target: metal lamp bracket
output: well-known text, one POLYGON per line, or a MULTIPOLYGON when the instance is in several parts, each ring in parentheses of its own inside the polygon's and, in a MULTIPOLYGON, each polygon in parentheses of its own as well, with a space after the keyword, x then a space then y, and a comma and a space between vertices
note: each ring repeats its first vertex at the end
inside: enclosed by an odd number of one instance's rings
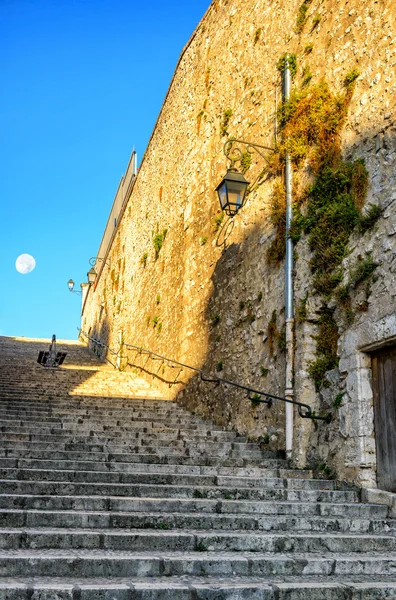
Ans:
POLYGON ((106 261, 104 258, 96 257, 91 257, 89 260, 89 265, 90 263, 91 267, 95 267, 96 263, 98 262, 102 262, 110 268, 111 264, 111 261, 109 257, 106 261))
POLYGON ((223 149, 225 156, 229 159, 231 163, 231 167, 234 167, 235 163, 239 162, 242 160, 244 152, 242 150, 239 146, 245 147, 245 151, 251 154, 255 152, 259 154, 268 164, 269 162, 262 150, 265 150, 274 152, 276 150, 273 148, 234 138, 230 138, 224 145, 223 149))

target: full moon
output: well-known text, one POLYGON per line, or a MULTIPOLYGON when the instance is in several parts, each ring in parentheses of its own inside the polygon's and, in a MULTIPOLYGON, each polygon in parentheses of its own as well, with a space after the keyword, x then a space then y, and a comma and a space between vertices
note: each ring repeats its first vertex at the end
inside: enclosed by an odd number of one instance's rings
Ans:
POLYGON ((34 257, 28 254, 21 254, 17 259, 15 264, 16 268, 17 271, 22 274, 26 274, 29 273, 35 269, 36 263, 34 257))

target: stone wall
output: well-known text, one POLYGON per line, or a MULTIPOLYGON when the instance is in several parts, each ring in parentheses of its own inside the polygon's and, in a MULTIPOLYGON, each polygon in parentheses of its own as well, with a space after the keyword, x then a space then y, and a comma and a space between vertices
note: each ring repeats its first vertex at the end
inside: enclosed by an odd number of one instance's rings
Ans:
MULTIPOLYGON (((295 464, 323 464, 335 470, 340 477, 366 485, 375 485, 375 448, 369 354, 361 350, 396 335, 395 306, 395 92, 395 9, 391 2, 314 0, 309 4, 304 27, 295 32, 300 1, 217 0, 212 3, 180 59, 100 278, 88 294, 82 317, 82 329, 116 349, 123 341, 273 394, 283 395, 285 386, 284 321, 284 266, 268 264, 267 251, 276 234, 271 223, 270 200, 275 180, 259 176, 265 164, 256 154, 245 176, 253 184, 246 205, 234 219, 222 218, 214 190, 228 167, 222 148, 229 136, 272 147, 276 128, 276 110, 281 98, 281 82, 277 64, 284 52, 297 53, 298 71, 293 86, 301 86, 304 68, 309 66, 313 83, 325 78, 333 92, 341 91, 344 76, 354 68, 360 70, 342 134, 342 151, 348 159, 365 158, 370 180, 366 207, 372 201, 384 210, 374 227, 362 236, 352 234, 345 269, 369 249, 380 264, 368 298, 364 297, 366 312, 355 311, 354 320, 345 324, 342 312, 336 305, 332 307, 339 330, 339 367, 328 374, 328 387, 317 393, 306 369, 315 357, 320 303, 313 293, 307 297, 307 318, 296 324, 295 396, 318 411, 331 410, 335 415, 331 426, 295 418, 295 464), (343 393, 341 407, 334 408, 334 397, 343 393)), ((201 382, 197 374, 186 369, 180 370, 123 346, 121 363, 162 381, 163 391, 195 411, 260 440, 268 448, 284 448, 284 404, 254 407, 242 392, 201 382)), ((312 287, 309 247, 304 235, 296 247, 295 294, 297 307, 312 287)), ((354 307, 363 301, 363 290, 354 290, 354 307)))

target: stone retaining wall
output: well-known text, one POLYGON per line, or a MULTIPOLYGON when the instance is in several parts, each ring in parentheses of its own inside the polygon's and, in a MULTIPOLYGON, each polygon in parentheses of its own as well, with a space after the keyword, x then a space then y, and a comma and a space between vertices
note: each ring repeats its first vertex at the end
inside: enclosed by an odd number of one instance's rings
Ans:
MULTIPOLYGON (((396 244, 395 177, 395 63, 395 9, 390 0, 381 2, 353 0, 314 0, 309 4, 304 27, 296 34, 299 1, 221 0, 213 2, 182 54, 138 174, 134 187, 109 254, 110 266, 105 266, 95 288, 90 290, 82 318, 82 329, 115 348, 125 341, 253 387, 283 396, 285 383, 284 322, 284 266, 268 265, 267 252, 275 234, 270 218, 270 201, 274 180, 261 179, 235 219, 222 218, 214 190, 228 167, 222 148, 229 135, 265 145, 274 144, 275 114, 281 97, 280 76, 276 65, 284 52, 297 53, 298 71, 293 86, 301 86, 303 67, 310 67, 313 83, 325 78, 333 92, 340 92, 345 74, 356 68, 359 72, 342 135, 342 151, 350 161, 363 157, 370 176, 366 206, 373 202, 384 209, 374 228, 362 235, 352 234, 345 270, 369 250, 374 260, 380 262, 368 298, 359 287, 354 291, 353 308, 366 301, 364 313, 354 309, 353 321, 345 325, 340 309, 333 307, 339 331, 339 367, 327 376, 329 386, 318 393, 306 370, 315 357, 320 303, 313 293, 308 295, 305 320, 296 324, 295 396, 318 411, 331 410, 335 415, 331 426, 295 419, 295 461, 300 467, 309 463, 335 470, 338 476, 371 487, 375 486, 375 447, 369 353, 360 350, 396 336, 395 299, 396 244), (341 407, 333 407, 336 395, 343 393, 341 407)), ((163 380, 163 390, 197 412, 261 441, 269 449, 284 449, 284 405, 254 407, 242 393, 202 383, 192 371, 174 369, 124 348, 122 361, 132 368, 143 367, 149 379, 163 380)), ((297 245, 295 293, 297 307, 312 289, 309 246, 304 236, 297 245)), ((257 154, 245 176, 254 183, 265 165, 257 154)))

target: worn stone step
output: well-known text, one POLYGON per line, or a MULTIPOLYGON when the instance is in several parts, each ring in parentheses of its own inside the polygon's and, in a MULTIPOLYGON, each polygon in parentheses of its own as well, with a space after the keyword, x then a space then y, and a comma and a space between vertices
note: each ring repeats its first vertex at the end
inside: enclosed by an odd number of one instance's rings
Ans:
MULTIPOLYGON (((59 370, 53 372, 50 380, 47 372, 35 371, 27 374, 28 379, 20 383, 18 381, 21 372, 20 368, 11 384, 9 380, 11 374, 6 374, 8 382, 4 380, 0 388, 1 395, 9 396, 10 402, 14 399, 24 402, 29 402, 31 398, 29 391, 36 395, 33 399, 38 402, 43 395, 48 395, 47 400, 56 403, 61 403, 64 399, 73 394, 73 390, 80 387, 88 377, 91 381, 89 387, 103 388, 103 382, 110 379, 111 372, 106 372, 96 369, 80 369, 74 372, 70 369, 59 370), (23 391, 28 392, 22 395, 23 391)), ((134 400, 128 394, 129 389, 140 388, 146 391, 150 390, 158 393, 158 397, 139 398, 138 401, 154 401, 160 403, 174 403, 175 401, 163 397, 154 386, 144 380, 131 378, 127 381, 123 380, 112 379, 111 384, 120 390, 115 400, 134 400)), ((103 393, 88 393, 78 396, 90 399, 94 396, 103 402, 110 397, 103 393)))
MULTIPOLYGON (((130 484, 124 481, 118 484, 95 482, 67 483, 68 494, 88 495, 95 494, 105 494, 117 496, 133 495, 138 486, 158 486, 176 487, 180 486, 194 487, 193 494, 197 497, 210 497, 215 494, 217 488, 234 489, 234 495, 240 490, 255 488, 275 490, 283 489, 296 490, 335 490, 335 482, 323 480, 282 478, 255 478, 255 479, 224 476, 209 477, 201 476, 181 475, 141 474, 135 475, 130 484)), ((22 493, 31 494, 33 489, 38 491, 34 493, 55 495, 64 493, 66 483, 53 481, 30 481, 22 480, 16 481, 0 480, 0 493, 22 493)))
POLYGON ((85 407, 77 408, 69 407, 66 409, 47 408, 25 409, 7 408, 1 407, 0 412, 0 420, 12 418, 30 420, 37 420, 51 418, 75 420, 79 417, 94 418, 102 418, 111 417, 119 419, 122 418, 132 418, 136 416, 140 417, 153 418, 157 416, 164 418, 165 417, 173 416, 189 418, 193 418, 193 416, 177 408, 171 409, 156 409, 128 407, 117 409, 97 409, 85 407))
POLYGON ((164 415, 173 414, 176 416, 180 416, 200 418, 198 415, 194 415, 179 405, 175 405, 170 402, 164 402, 158 406, 146 405, 130 399, 121 406, 113 405, 109 402, 103 405, 99 405, 95 403, 90 404, 71 401, 73 399, 69 397, 69 401, 62 405, 55 405, 41 401, 33 405, 31 401, 23 406, 17 406, 15 402, 6 403, 0 400, 0 411, 2 418, 10 414, 34 416, 51 415, 72 416, 81 414, 93 414, 103 416, 114 414, 120 416, 124 414, 133 416, 138 413, 164 415))
POLYGON ((55 470, 63 469, 70 470, 95 471, 103 471, 104 467, 111 471, 126 472, 124 473, 136 472, 136 468, 142 469, 144 465, 144 471, 150 465, 156 468, 159 465, 176 466, 182 466, 194 468, 202 466, 211 467, 217 469, 221 467, 239 468, 246 467, 246 469, 257 467, 286 466, 287 462, 280 459, 251 460, 243 459, 223 459, 216 457, 201 457, 203 458, 192 457, 147 455, 138 454, 130 455, 128 463, 108 461, 104 463, 92 461, 74 460, 53 460, 14 458, 0 458, 0 468, 42 469, 55 470))
POLYGON ((134 474, 145 475, 153 474, 164 475, 172 475, 176 474, 202 476, 214 478, 220 476, 244 477, 248 479, 253 478, 279 477, 310 478, 310 471, 301 471, 284 468, 284 461, 268 459, 260 466, 250 466, 242 467, 197 465, 169 464, 149 464, 133 463, 129 466, 129 470, 124 472, 109 472, 106 468, 102 471, 77 469, 69 470, 55 468, 51 470, 47 469, 42 470, 33 468, 5 469, 5 473, 9 474, 13 471, 19 474, 13 479, 36 479, 50 479, 54 481, 61 480, 88 482, 106 481, 120 483, 134 483, 134 474), (107 475, 113 479, 107 480, 107 475))
MULTIPOLYGON (((122 389, 116 383, 114 386, 99 390, 94 386, 90 389, 80 390, 80 386, 75 384, 70 385, 66 382, 58 382, 62 389, 62 394, 60 397, 64 406, 69 398, 81 398, 92 401, 95 398, 99 398, 105 401, 113 400, 132 401, 138 400, 145 401, 151 400, 165 402, 158 390, 143 387, 131 388, 129 387, 122 389)), ((31 390, 14 390, 14 392, 4 392, 0 393, 0 397, 4 400, 10 401, 23 397, 29 401, 39 402, 46 399, 51 401, 53 397, 58 396, 58 388, 52 389, 45 389, 33 391, 31 390)))
POLYGON ((13 469, 9 470, 0 470, 1 485, 3 490, 7 490, 7 485, 27 489, 35 483, 41 487, 46 486, 55 491, 57 487, 62 486, 67 482, 99 488, 99 484, 105 486, 120 484, 120 491, 128 484, 175 485, 197 486, 207 488, 212 486, 235 487, 242 490, 246 488, 269 487, 273 489, 334 489, 334 481, 328 482, 324 480, 313 480, 309 478, 293 478, 295 473, 286 471, 288 477, 279 477, 279 470, 265 471, 255 478, 217 475, 206 475, 183 473, 167 473, 162 471, 147 473, 116 473, 88 471, 77 472, 73 471, 22 470, 13 469))
POLYGON ((234 433, 223 431, 214 432, 208 431, 191 432, 180 429, 173 432, 165 432, 161 431, 157 432, 153 429, 148 432, 137 430, 133 432, 128 432, 124 437, 115 434, 111 435, 77 435, 73 432, 72 434, 64 430, 59 430, 55 433, 40 434, 36 434, 26 431, 22 433, 16 428, 16 432, 9 432, 5 433, 0 431, 0 447, 3 441, 13 441, 44 442, 61 442, 68 441, 77 443, 81 442, 85 442, 106 444, 110 442, 119 441, 119 443, 129 443, 134 439, 141 439, 146 441, 155 440, 173 441, 174 440, 184 440, 189 442, 202 441, 213 441, 217 442, 230 441, 237 443, 246 443, 247 439, 243 436, 236 437, 234 433))
MULTIPOLYGON (((106 428, 117 427, 127 428, 132 426, 147 427, 180 428, 180 426, 203 426, 207 429, 210 429, 210 424, 204 422, 197 419, 185 417, 163 417, 154 415, 153 418, 138 417, 124 418, 105 418, 106 428)), ((94 428, 104 426, 101 418, 93 416, 82 416, 77 419, 71 418, 60 419, 56 417, 50 417, 43 421, 53 427, 59 426, 65 428, 69 425, 83 425, 94 428)), ((4 418, 2 421, 3 425, 28 427, 30 428, 39 427, 44 425, 42 420, 35 421, 26 419, 21 420, 10 418, 4 418)))
MULTIPOLYGON (((371 519, 375 524, 376 533, 394 534, 394 522, 383 517, 377 506, 373 505, 366 510, 353 510, 353 505, 323 503, 319 512, 318 506, 308 502, 304 511, 297 503, 277 503, 278 520, 274 519, 273 505, 268 502, 262 504, 261 511, 258 517, 254 512, 250 514, 233 512, 225 513, 159 513, 107 511, 26 510, 20 509, 3 509, 0 522, 2 527, 41 528, 49 527, 121 529, 179 529, 184 526, 190 529, 207 529, 214 528, 234 531, 237 523, 243 530, 258 531, 268 531, 271 526, 281 531, 287 531, 294 518, 311 516, 322 530, 327 526, 330 532, 351 532, 348 528, 348 519, 352 530, 360 520, 359 527, 366 528, 364 521, 371 519), (340 522, 334 521, 335 516, 340 522), (282 529, 284 522, 286 527, 282 529), (308 514, 311 509, 312 515, 308 514)), ((302 526, 307 527, 301 519, 302 526)), ((375 533, 373 527, 371 533, 375 533)))
MULTIPOLYGON (((60 423, 72 423, 78 424, 92 421, 101 424, 103 420, 107 420, 109 425, 115 426, 122 422, 132 423, 151 422, 158 422, 160 427, 164 427, 163 423, 168 422, 179 424, 205 425, 208 430, 214 424, 181 413, 148 411, 129 411, 124 414, 111 411, 107 414, 102 414, 91 411, 87 411, 81 410, 80 412, 70 413, 63 415, 53 412, 33 412, 27 413, 23 411, 19 411, 9 412, 1 417, 1 421, 6 425, 25 423, 30 427, 37 427, 37 424, 45 422, 51 423, 55 422, 60 423)), ((234 436, 238 435, 234 431, 234 436)))
MULTIPOLYGON (((243 502, 235 503, 229 507, 223 503, 218 503, 213 511, 200 512, 196 509, 202 507, 194 503, 171 502, 164 498, 156 502, 151 499, 134 499, 125 508, 128 512, 117 510, 113 512, 113 502, 107 502, 107 512, 99 506, 92 510, 73 510, 74 506, 67 505, 66 509, 55 510, 50 506, 44 510, 37 508, 26 507, 31 513, 23 509, 3 509, 0 521, 3 527, 28 527, 42 528, 55 527, 80 528, 87 527, 113 528, 122 530, 137 529, 157 529, 186 531, 191 530, 221 530, 230 531, 239 529, 248 532, 288 532, 290 528, 295 533, 304 531, 309 532, 396 535, 396 525, 394 519, 376 518, 373 510, 363 518, 354 514, 350 517, 344 515, 328 516, 324 510, 325 516, 305 514, 301 516, 286 504, 282 506, 291 512, 284 514, 271 513, 268 506, 260 506, 258 511, 254 503, 243 502)), ((1 538, 0 547, 6 548, 17 547, 5 545, 5 539, 1 538)), ((80 509, 80 504, 76 501, 75 505, 80 509)), ((59 547, 69 547, 60 543, 59 547)), ((83 537, 80 546, 84 547, 83 537)), ((106 507, 106 503, 101 504, 106 507)))
POLYGON ((232 465, 234 460, 236 467, 244 461, 250 464, 259 464, 269 456, 264 452, 247 451, 241 452, 234 450, 216 455, 205 449, 197 447, 192 450, 188 448, 174 448, 163 446, 144 447, 138 446, 128 452, 82 452, 70 450, 35 450, 28 447, 19 446, 18 448, 4 449, 0 448, 0 462, 2 459, 35 460, 45 461, 56 460, 64 464, 73 461, 99 463, 112 463, 157 462, 168 463, 182 461, 198 462, 201 458, 207 464, 219 464, 232 465))
POLYGON ((99 434, 104 432, 116 434, 149 430, 167 432, 186 431, 197 432, 201 431, 206 432, 224 431, 221 427, 213 426, 206 424, 195 424, 191 423, 181 424, 173 424, 169 422, 167 426, 151 421, 144 421, 137 423, 134 426, 130 425, 109 426, 104 422, 103 424, 86 422, 78 423, 71 423, 63 425, 61 422, 57 423, 47 423, 44 421, 40 423, 30 424, 25 421, 14 421, 13 424, 8 423, 1 425, 0 431, 5 432, 30 432, 36 434, 43 434, 60 431, 66 431, 71 433, 76 432, 80 435, 84 433, 88 436, 95 433, 99 434))
POLYGON ((180 407, 173 402, 165 399, 151 397, 139 396, 127 397, 123 396, 115 397, 92 395, 70 395, 57 389, 56 395, 53 396, 43 391, 40 395, 22 394, 15 392, 6 394, 0 392, 0 404, 3 406, 12 406, 21 410, 33 407, 55 407, 64 408, 70 406, 89 407, 108 408, 120 408, 134 406, 143 408, 150 407, 154 410, 157 408, 175 405, 176 407, 180 407))
MULTIPOLYGON (((307 502, 347 504, 357 502, 357 497, 351 492, 325 491, 297 490, 274 490, 266 488, 241 488, 207 487, 175 485, 168 485, 164 490, 162 485, 138 484, 134 486, 129 484, 130 497, 137 498, 178 498, 217 501, 216 500, 262 502, 307 502)), ((98 483, 91 496, 85 494, 92 499, 98 497, 107 499, 110 495, 100 496, 101 488, 98 483)), ((25 494, 9 493, 8 496, 24 496, 28 495, 25 490, 25 494)), ((14 507, 18 503, 24 507, 23 500, 14 500, 14 507)), ((43 497, 47 494, 33 494, 29 496, 43 497)), ((63 495, 68 495, 65 491, 63 495)), ((277 508, 273 508, 274 513, 277 508)))
POLYGON ((103 578, 80 578, 76 579, 64 578, 61 583, 58 578, 0 578, 0 600, 66 600, 396 600, 396 582, 375 582, 373 576, 364 576, 349 577, 340 582, 337 577, 304 577, 304 583, 298 578, 277 577, 273 582, 272 578, 244 577, 229 576, 220 580, 218 576, 207 577, 189 576, 188 581, 184 581, 177 577, 141 578, 114 578, 110 581, 103 578))
MULTIPOLYGON (((249 444, 243 439, 236 438, 232 439, 223 439, 218 437, 215 432, 201 431, 196 435, 194 431, 179 429, 174 436, 166 430, 150 428, 137 428, 133 430, 125 431, 92 430, 75 428, 71 431, 59 428, 49 428, 45 430, 34 430, 30 432, 25 428, 8 428, 6 432, 0 430, 0 447, 4 448, 25 445, 43 443, 56 445, 68 443, 93 444, 115 444, 154 445, 170 445, 173 441, 176 446, 182 443, 191 443, 193 447, 197 444, 218 444, 220 448, 236 449, 241 448, 256 450, 261 447, 257 444, 249 444)), ((265 451, 268 458, 278 458, 276 453, 265 451)))
POLYGON ((102 550, 69 550, 28 550, 0 551, 0 577, 36 577, 40 576, 51 577, 149 577, 190 575, 213 576, 249 576, 258 577, 295 576, 343 576, 364 574, 377 576, 393 574, 396 555, 372 555, 369 551, 366 556, 322 556, 278 554, 274 556, 262 553, 236 556, 228 552, 180 552, 159 551, 154 555, 143 551, 129 552, 102 550))
MULTIPOLYGON (((38 370, 25 373, 23 379, 15 381, 12 388, 7 381, 3 379, 1 388, 5 391, 28 391, 31 389, 55 389, 56 384, 73 385, 85 390, 90 390, 95 387, 101 391, 116 386, 127 393, 130 388, 141 387, 146 390, 152 387, 149 382, 138 378, 122 377, 119 373, 110 371, 103 372, 99 369, 82 369, 74 370, 67 368, 58 370, 52 374, 51 379, 48 376, 38 379, 41 374, 38 370), (30 375, 30 379, 25 376, 30 375)), ((12 375, 9 371, 6 375, 12 375)))
MULTIPOLYGON (((158 417, 161 424, 164 419, 172 420, 176 417, 181 419, 189 423, 195 423, 206 424, 208 429, 210 429, 210 423, 196 419, 180 412, 166 411, 151 411, 124 409, 117 411, 111 411, 101 413, 87 409, 82 409, 63 413, 56 411, 23 411, 4 411, 0 418, 0 422, 7 424, 8 421, 17 422, 25 422, 33 425, 38 422, 80 423, 86 421, 94 421, 100 423, 107 419, 113 423, 121 421, 133 422, 137 420, 156 421, 158 417)), ((225 432, 236 437, 238 434, 232 431, 225 432)))
MULTIPOLYGON (((171 405, 176 403, 160 395, 155 388, 144 384, 132 385, 127 387, 133 389, 133 394, 139 388, 149 395, 136 397, 125 392, 125 387, 119 392, 117 396, 109 396, 104 393, 93 393, 77 394, 73 391, 80 387, 79 381, 75 382, 69 378, 62 380, 55 380, 53 385, 49 382, 42 382, 31 385, 24 392, 23 388, 13 387, 9 388, 3 387, 0 391, 0 395, 4 402, 11 403, 15 403, 15 405, 26 404, 36 404, 40 405, 44 403, 61 406, 68 406, 67 401, 78 403, 82 402, 93 403, 98 399, 97 405, 107 405, 107 407, 123 403, 139 403, 143 404, 154 403, 157 405, 171 405), (150 395, 149 392, 155 392, 157 396, 150 395)), ((117 384, 117 388, 123 388, 117 384)))
MULTIPOLYGON (((107 463, 107 468, 122 469, 121 465, 138 462, 172 464, 178 463, 185 464, 200 464, 234 466, 261 464, 268 456, 264 453, 247 452, 243 455, 233 451, 224 456, 214 456, 198 451, 193 453, 186 451, 172 450, 164 447, 127 453, 105 453, 93 452, 89 453, 68 451, 34 451, 27 448, 4 450, 0 449, 0 466, 28 466, 27 461, 40 461, 43 466, 45 462, 49 468, 54 468, 56 463, 61 468, 79 468, 91 470, 103 470, 103 465, 107 463), (17 463, 5 463, 1 461, 16 459, 17 463), (79 467, 72 467, 71 463, 79 463, 79 467)), ((39 467, 38 463, 31 463, 32 468, 39 467)))
POLYGON ((170 454, 178 450, 184 454, 187 448, 188 455, 204 453, 221 456, 227 455, 250 456, 251 451, 255 455, 258 451, 262 455, 258 445, 237 441, 218 441, 208 438, 195 440, 194 450, 190 450, 189 440, 179 439, 160 439, 154 438, 148 439, 142 436, 138 438, 126 439, 121 443, 116 439, 101 444, 92 437, 84 440, 75 441, 71 439, 44 442, 28 439, 5 440, 0 437, 0 449, 22 449, 35 452, 41 450, 54 452, 73 451, 90 453, 95 452, 129 453, 138 452, 154 452, 158 449, 159 453, 164 448, 168 448, 170 454))
MULTIPOLYGON (((323 502, 332 502, 349 503, 354 501, 349 492, 329 492, 277 490, 264 489, 258 490, 249 490, 247 499, 239 500, 239 504, 232 504, 228 502, 239 495, 238 490, 223 488, 211 488, 213 498, 197 497, 198 488, 178 486, 167 486, 165 491, 159 486, 141 484, 136 486, 130 486, 131 496, 102 496, 98 494, 88 495, 69 495, 65 494, 56 496, 35 494, 0 494, 0 508, 4 509, 13 508, 39 510, 70 510, 101 511, 105 510, 122 511, 135 511, 137 506, 145 506, 147 510, 162 503, 161 509, 180 511, 186 506, 188 511, 217 513, 222 511, 247 512, 249 507, 244 503, 256 500, 291 502, 305 501, 310 502, 317 501, 320 494, 323 502)), ((255 505, 251 505, 252 511, 258 513, 260 509, 255 505)))
MULTIPOLYGON (((83 389, 90 389, 94 386, 100 390, 115 386, 127 392, 129 388, 140 386, 145 389, 152 387, 150 383, 140 378, 126 377, 117 372, 108 370, 104 371, 96 368, 84 369, 61 368, 51 373, 34 370, 29 370, 28 365, 22 377, 13 381, 13 385, 10 387, 10 377, 13 373, 9 370, 5 370, 3 365, 4 376, 9 380, 3 378, 0 382, 0 388, 10 392, 15 391, 46 388, 47 389, 55 389, 56 384, 73 385, 81 387, 83 389)), ((22 372, 20 368, 18 375, 22 372)))

